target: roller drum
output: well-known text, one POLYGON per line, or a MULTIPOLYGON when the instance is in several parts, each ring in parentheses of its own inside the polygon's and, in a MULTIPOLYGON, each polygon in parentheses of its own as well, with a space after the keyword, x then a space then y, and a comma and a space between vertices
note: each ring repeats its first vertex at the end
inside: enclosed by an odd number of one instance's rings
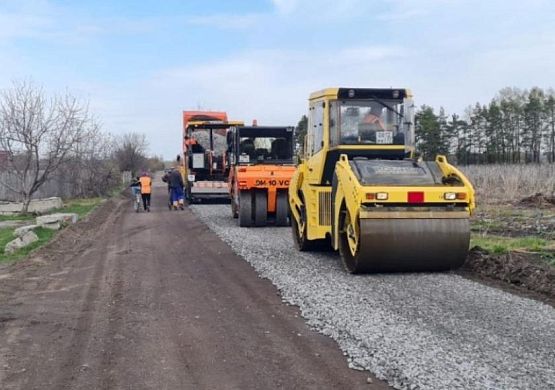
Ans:
POLYGON ((469 218, 418 219, 416 218, 402 219, 360 219, 360 237, 358 253, 350 259, 351 265, 350 272, 399 272, 422 271, 438 271, 458 268, 463 264, 468 254, 470 238, 469 218))

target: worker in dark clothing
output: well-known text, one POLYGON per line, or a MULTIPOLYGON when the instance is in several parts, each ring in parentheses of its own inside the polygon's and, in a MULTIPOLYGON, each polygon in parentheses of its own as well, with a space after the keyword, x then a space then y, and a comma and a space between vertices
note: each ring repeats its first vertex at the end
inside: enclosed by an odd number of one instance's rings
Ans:
POLYGON ((172 209, 172 194, 171 190, 170 181, 169 176, 170 178, 170 173, 176 168, 172 167, 170 169, 165 172, 161 180, 167 184, 168 194, 168 206, 171 211, 172 209))
POLYGON ((136 177, 131 179, 131 182, 129 186, 132 190, 132 194, 135 195, 136 195, 136 191, 140 193, 140 180, 139 176, 136 177))
POLYGON ((138 176, 136 178, 132 178, 131 182, 129 186, 131 189, 133 197, 133 203, 135 211, 138 212, 140 208, 140 201, 141 197, 140 195, 141 193, 140 186, 141 188, 140 179, 138 176))
POLYGON ((182 176, 178 169, 173 169, 169 174, 169 185, 171 190, 171 194, 173 209, 176 210, 178 208, 182 210, 184 209, 184 202, 183 189, 184 185, 182 176))

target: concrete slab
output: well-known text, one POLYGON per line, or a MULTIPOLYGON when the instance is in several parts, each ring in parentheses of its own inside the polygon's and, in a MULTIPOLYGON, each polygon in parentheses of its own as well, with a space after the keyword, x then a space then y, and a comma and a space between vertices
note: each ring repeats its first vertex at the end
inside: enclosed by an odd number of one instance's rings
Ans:
MULTIPOLYGON (((38 199, 32 200, 29 207, 28 211, 32 213, 44 213, 50 211, 54 209, 58 209, 63 207, 63 200, 59 197, 50 197, 52 198, 38 199)), ((21 212, 24 203, 18 202, 0 202, 0 215, 12 215, 21 212)))
POLYGON ((37 235, 33 231, 29 231, 22 236, 15 239, 7 243, 5 247, 5 253, 10 254, 14 252, 31 244, 39 239, 37 235))
POLYGON ((53 214, 39 216, 36 219, 36 225, 43 226, 49 224, 61 223, 62 224, 75 224, 78 220, 78 214, 74 213, 57 213, 53 214))
POLYGON ((14 234, 17 237, 21 237, 28 233, 26 232, 32 231, 40 226, 34 224, 32 225, 28 225, 19 227, 15 229, 14 234))

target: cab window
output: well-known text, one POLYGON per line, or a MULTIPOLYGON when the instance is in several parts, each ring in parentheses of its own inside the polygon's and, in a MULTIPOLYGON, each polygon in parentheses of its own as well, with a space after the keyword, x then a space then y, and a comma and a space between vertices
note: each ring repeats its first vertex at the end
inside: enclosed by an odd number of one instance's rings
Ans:
POLYGON ((312 134, 311 141, 312 143, 311 148, 311 154, 314 154, 321 150, 323 146, 323 124, 324 108, 322 102, 318 102, 311 107, 310 112, 309 124, 312 134))

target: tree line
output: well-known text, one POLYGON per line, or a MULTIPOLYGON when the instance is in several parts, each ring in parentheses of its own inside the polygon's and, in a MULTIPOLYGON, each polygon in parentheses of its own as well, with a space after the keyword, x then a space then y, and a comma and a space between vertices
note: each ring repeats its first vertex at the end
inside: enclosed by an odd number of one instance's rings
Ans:
POLYGON ((24 205, 23 209, 25 213, 33 196, 46 182, 54 177, 63 178, 63 182, 70 187, 72 196, 104 196, 121 184, 121 171, 128 170, 135 174, 140 170, 163 169, 163 163, 160 158, 147 158, 146 154, 147 144, 144 135, 132 133, 117 137, 103 131, 100 124, 89 111, 88 105, 68 92, 57 95, 48 94, 40 87, 29 81, 13 82, 11 88, 0 91, 0 184, 18 196, 24 205))
POLYGON ((555 91, 551 89, 545 90, 536 87, 529 90, 510 88, 503 89, 487 104, 478 103, 467 108, 463 115, 455 114, 447 115, 442 107, 436 115, 432 107, 424 105, 418 111, 416 117, 416 149, 428 160, 438 154, 445 154, 450 156, 459 164, 528 163, 555 162, 555 91))

